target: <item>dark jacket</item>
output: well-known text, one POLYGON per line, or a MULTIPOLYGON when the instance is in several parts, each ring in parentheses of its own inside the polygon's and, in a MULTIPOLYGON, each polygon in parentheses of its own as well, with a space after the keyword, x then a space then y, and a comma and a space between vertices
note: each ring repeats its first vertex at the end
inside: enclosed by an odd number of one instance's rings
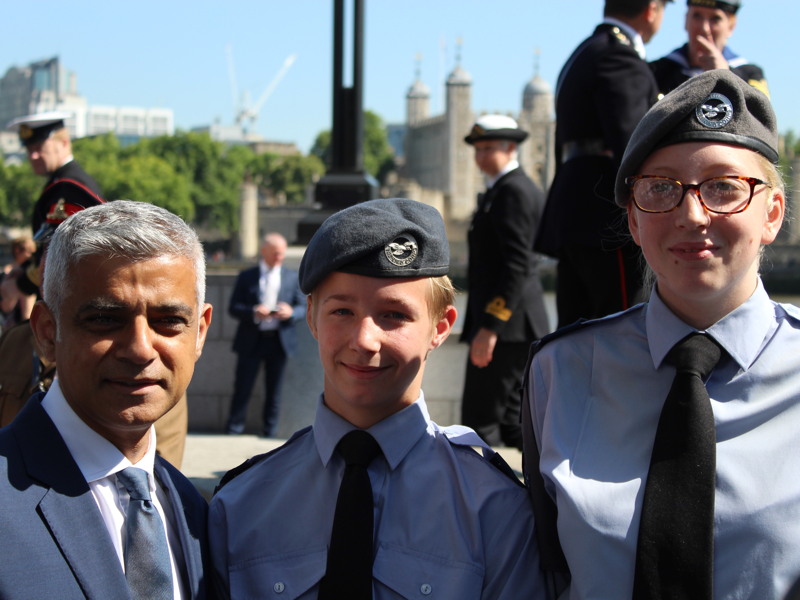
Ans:
POLYGON ((600 24, 592 35, 577 48, 562 69, 558 82, 556 96, 556 150, 557 170, 550 190, 536 241, 536 250, 557 258, 562 247, 577 245, 610 249, 627 242, 627 229, 624 211, 615 204, 613 189, 618 166, 634 128, 658 97, 656 81, 646 62, 635 51, 632 42, 620 28, 610 24, 600 24))
POLYGON ((469 255, 468 276, 468 302, 462 336, 462 341, 470 341, 481 327, 497 332, 500 341, 513 342, 531 341, 547 333, 549 326, 538 269, 536 256, 533 250, 533 237, 539 221, 543 202, 543 193, 521 169, 517 168, 504 175, 480 198, 468 234, 469 255))

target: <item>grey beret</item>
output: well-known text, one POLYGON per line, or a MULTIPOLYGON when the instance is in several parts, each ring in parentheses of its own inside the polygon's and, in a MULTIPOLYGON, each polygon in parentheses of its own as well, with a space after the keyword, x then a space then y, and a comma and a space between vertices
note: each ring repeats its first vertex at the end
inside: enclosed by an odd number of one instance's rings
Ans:
POLYGON ((704 72, 691 78, 665 96, 652 107, 635 128, 622 159, 615 186, 616 203, 624 207, 630 200, 629 189, 625 182, 626 178, 635 174, 649 155, 659 148, 685 142, 703 141, 733 145, 758 152, 775 164, 778 160, 778 135, 776 118, 768 97, 726 68, 704 72))
POLYGON ((301 290, 308 295, 331 273, 336 271, 381 278, 432 277, 446 275, 449 270, 449 247, 442 218, 436 209, 420 202, 402 198, 370 200, 344 209, 327 218, 308 244, 300 265, 299 278, 301 290))

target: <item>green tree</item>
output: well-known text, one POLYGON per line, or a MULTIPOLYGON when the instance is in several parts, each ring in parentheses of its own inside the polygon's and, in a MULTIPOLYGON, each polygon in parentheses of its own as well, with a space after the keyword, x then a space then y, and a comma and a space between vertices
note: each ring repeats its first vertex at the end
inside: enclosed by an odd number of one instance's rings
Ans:
POLYGON ((125 175, 119 178, 113 187, 107 188, 106 194, 109 199, 128 199, 147 202, 169 210, 189 222, 194 220, 195 208, 190 195, 190 184, 186 177, 179 175, 167 161, 154 155, 132 155, 119 160, 119 171, 125 175))
POLYGON ((292 204, 302 203, 305 199, 305 189, 325 172, 325 166, 319 158, 313 155, 305 156, 295 155, 283 156, 267 153, 255 157, 251 165, 251 174, 255 183, 259 186, 262 193, 281 194, 285 195, 287 203, 292 204))

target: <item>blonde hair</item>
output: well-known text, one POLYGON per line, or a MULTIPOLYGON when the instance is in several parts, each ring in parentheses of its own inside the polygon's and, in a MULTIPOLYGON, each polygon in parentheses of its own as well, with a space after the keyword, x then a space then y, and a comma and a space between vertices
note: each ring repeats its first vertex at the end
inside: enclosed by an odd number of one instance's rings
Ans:
POLYGON ((433 321, 437 321, 443 317, 448 307, 454 305, 455 299, 455 288, 449 276, 444 275, 442 276, 429 278, 430 285, 429 308, 429 313, 433 321))

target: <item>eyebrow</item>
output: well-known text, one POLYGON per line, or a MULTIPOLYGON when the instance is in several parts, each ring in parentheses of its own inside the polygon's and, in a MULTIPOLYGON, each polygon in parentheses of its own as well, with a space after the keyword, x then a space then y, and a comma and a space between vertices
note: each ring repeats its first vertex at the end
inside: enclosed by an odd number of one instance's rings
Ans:
MULTIPOLYGON (((111 312, 121 312, 130 310, 131 305, 108 299, 99 298, 90 300, 79 307, 77 313, 79 315, 92 311, 111 312)), ((179 302, 174 303, 166 303, 148 307, 148 312, 155 311, 160 313, 179 314, 188 316, 192 316, 194 312, 193 307, 185 303, 179 302)))

